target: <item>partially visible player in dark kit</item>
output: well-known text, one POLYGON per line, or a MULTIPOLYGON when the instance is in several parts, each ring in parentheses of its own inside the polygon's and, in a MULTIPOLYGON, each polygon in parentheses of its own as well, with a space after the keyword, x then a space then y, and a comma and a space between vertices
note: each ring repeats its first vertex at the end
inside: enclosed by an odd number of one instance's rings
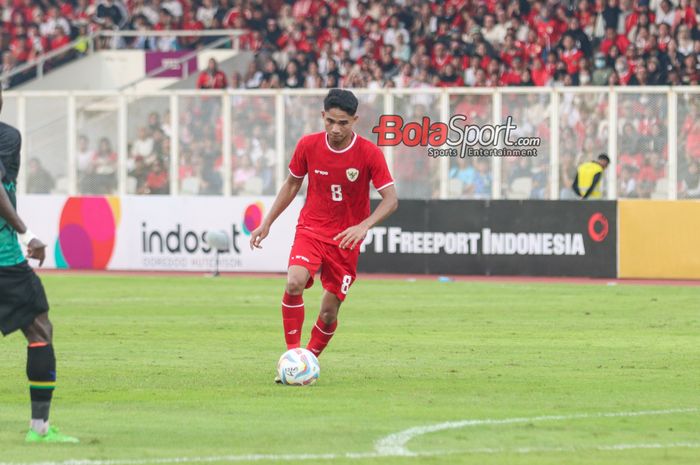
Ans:
MULTIPOLYGON (((58 429, 50 425, 48 420, 52 397, 56 382, 56 361, 52 344, 52 325, 48 317, 49 306, 42 283, 27 262, 27 258, 39 260, 39 267, 44 263, 46 245, 30 232, 16 212, 17 177, 20 165, 21 134, 15 128, 0 121, 0 177, 2 184, 0 191, 0 330, 5 336, 18 330, 22 331, 28 341, 27 360, 27 372, 31 402, 31 419, 26 441, 33 443, 49 442, 78 443, 78 439, 61 434, 58 429), (26 259, 22 251, 23 245, 26 249, 26 259)), ((2 109, 2 96, 0 92, 0 112, 2 109)))

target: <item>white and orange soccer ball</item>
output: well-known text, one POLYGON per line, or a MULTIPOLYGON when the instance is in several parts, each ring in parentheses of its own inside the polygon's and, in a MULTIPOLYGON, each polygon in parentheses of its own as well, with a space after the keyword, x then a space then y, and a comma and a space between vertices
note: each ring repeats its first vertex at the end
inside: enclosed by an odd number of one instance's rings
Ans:
POLYGON ((317 358, 311 351, 301 348, 297 348, 286 351, 280 358, 277 365, 278 376, 282 383, 286 385, 308 386, 313 384, 318 380, 320 373, 320 366, 317 358))

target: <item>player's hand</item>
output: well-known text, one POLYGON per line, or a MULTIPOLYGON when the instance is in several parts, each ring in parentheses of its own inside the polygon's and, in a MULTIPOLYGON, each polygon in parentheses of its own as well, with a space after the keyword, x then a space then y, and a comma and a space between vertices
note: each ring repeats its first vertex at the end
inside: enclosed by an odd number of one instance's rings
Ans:
POLYGON ((31 258, 35 259, 39 261, 39 266, 41 267, 45 259, 45 253, 46 245, 38 239, 34 238, 29 242, 28 247, 27 254, 27 258, 31 258))
POLYGON ((269 226, 263 224, 257 228, 251 233, 250 242, 250 247, 253 251, 255 247, 260 249, 263 247, 259 244, 268 236, 270 230, 269 226))
POLYGON ((359 224, 348 228, 340 233, 334 237, 334 240, 340 240, 339 248, 343 249, 348 248, 352 250, 354 249, 356 245, 361 244, 365 237, 368 231, 368 228, 362 224, 359 224))

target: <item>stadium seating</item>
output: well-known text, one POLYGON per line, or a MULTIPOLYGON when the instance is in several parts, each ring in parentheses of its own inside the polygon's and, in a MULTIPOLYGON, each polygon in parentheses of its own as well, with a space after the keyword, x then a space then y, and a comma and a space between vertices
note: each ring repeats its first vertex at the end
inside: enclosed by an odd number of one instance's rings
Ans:
MULTIPOLYGON (((217 2, 171 0, 157 4, 149 0, 64 2, 58 7, 32 0, 13 0, 0 5, 3 33, 0 39, 3 73, 89 33, 110 29, 155 30, 179 29, 190 30, 237 28, 245 31, 238 45, 256 55, 246 73, 208 77, 203 69, 197 86, 205 88, 316 88, 340 86, 351 88, 396 88, 512 86, 549 86, 618 85, 628 86, 697 85, 700 78, 700 30, 700 1, 618 0, 597 1, 581 0, 573 6, 539 0, 470 2, 461 0, 438 2, 390 2, 375 0, 328 2, 321 0, 224 0, 217 2)), ((631 196, 647 196, 660 191, 656 180, 664 177, 668 149, 663 121, 652 117, 664 112, 662 103, 651 97, 643 109, 632 101, 619 103, 621 127, 618 172, 626 166, 632 167, 637 189, 631 196), (636 146, 625 146, 624 125, 635 135, 636 146), (658 125, 658 135, 646 130, 658 125), (651 160, 653 151, 661 160, 651 160)), ((567 119, 561 122, 560 151, 576 154, 568 171, 583 159, 607 149, 605 113, 609 103, 600 95, 595 99, 563 98, 561 104, 567 119)), ((133 38, 119 38, 117 47, 162 50, 194 48, 211 38, 184 37, 154 41, 133 38)), ((537 174, 546 168, 547 159, 541 158, 524 172, 514 164, 504 164, 504 178, 512 182, 514 174, 530 179, 531 189, 511 191, 514 196, 548 195, 538 187, 537 174)), ((215 157, 199 169, 212 178, 204 192, 219 193, 222 162, 215 157)), ((515 105, 528 108, 519 120, 544 120, 547 101, 537 99, 515 105)), ((242 155, 261 137, 242 136, 235 141, 234 155, 242 155)), ((56 67, 86 51, 81 41, 72 50, 48 63, 56 67)), ((683 167, 697 159, 689 141, 678 157, 683 167)), ((33 76, 30 71, 1 83, 5 89, 33 76)), ((204 135, 201 121, 181 121, 197 136, 204 135)), ((691 130, 685 122, 680 136, 692 141, 691 130)), ((546 126, 533 126, 530 136, 541 135, 546 126)), ((136 192, 149 193, 143 177, 136 192)), ((182 177, 192 176, 192 166, 184 166, 182 177)), ((467 185, 461 192, 470 197, 474 187, 467 185)), ((221 116, 211 115, 212 125, 221 116)), ((244 178, 239 191, 247 190, 244 178)), ((560 178, 567 179, 571 173, 561 173, 560 178)), ((179 145, 190 150, 189 141, 179 145)), ((148 170, 156 159, 150 157, 148 170)), ((158 156, 167 165, 167 156, 158 156)))

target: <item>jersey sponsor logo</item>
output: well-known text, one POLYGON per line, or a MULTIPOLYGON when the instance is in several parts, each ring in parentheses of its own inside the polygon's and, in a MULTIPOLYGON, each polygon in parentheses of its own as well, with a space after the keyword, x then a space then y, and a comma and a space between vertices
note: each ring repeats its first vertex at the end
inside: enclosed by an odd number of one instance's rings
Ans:
POLYGON ((328 174, 328 172, 326 171, 324 171, 316 169, 314 171, 315 174, 324 175, 322 176, 327 176, 328 174))
POLYGON ((346 171, 346 175, 348 180, 352 182, 356 181, 358 178, 359 174, 359 170, 355 168, 348 168, 346 171))

